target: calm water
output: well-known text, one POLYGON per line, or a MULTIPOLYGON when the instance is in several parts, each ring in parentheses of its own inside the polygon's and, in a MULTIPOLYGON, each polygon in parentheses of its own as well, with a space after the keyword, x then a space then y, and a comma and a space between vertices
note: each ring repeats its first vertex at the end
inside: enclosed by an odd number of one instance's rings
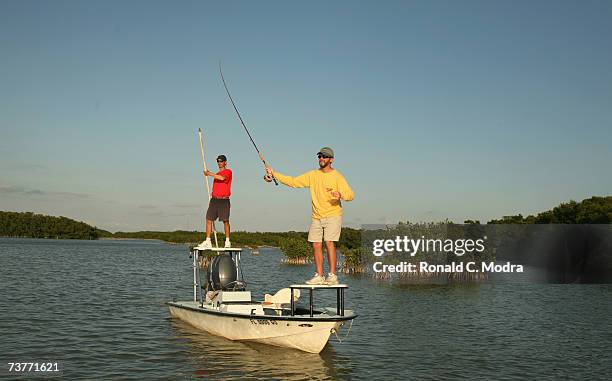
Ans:
MULTIPOLYGON (((567 379, 609 379, 612 368, 611 346, 612 342, 612 285, 542 285, 513 282, 466 287, 399 287, 357 278, 342 277, 350 286, 347 296, 347 308, 355 308, 359 314, 346 341, 339 343, 334 337, 319 356, 265 345, 233 342, 201 332, 178 320, 171 319, 164 303, 173 298, 188 299, 192 297, 190 262, 186 247, 150 241, 67 241, 20 239, 0 239, 0 360, 4 370, 7 362, 60 362, 63 377, 69 379, 268 379, 290 380, 311 379, 515 379, 526 378, 567 379)), ((312 266, 286 266, 280 264, 281 253, 273 249, 262 249, 260 256, 243 255, 243 267, 247 281, 256 298, 311 276, 312 266)), ((3 370, 0 377, 11 378, 3 370)))

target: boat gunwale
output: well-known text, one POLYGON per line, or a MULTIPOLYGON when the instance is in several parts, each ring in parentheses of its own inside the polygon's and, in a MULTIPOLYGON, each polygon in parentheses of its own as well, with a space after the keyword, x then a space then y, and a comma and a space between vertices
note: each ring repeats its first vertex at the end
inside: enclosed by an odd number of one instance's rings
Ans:
MULTIPOLYGON (((292 321, 299 321, 303 322, 307 321, 312 322, 341 322, 355 319, 358 315, 353 312, 349 315, 342 316, 336 315, 330 316, 326 318, 319 317, 301 316, 296 315, 292 316, 272 315, 249 315, 237 313, 217 311, 210 309, 199 307, 193 307, 182 304, 179 302, 167 302, 166 304, 173 307, 214 315, 232 317, 244 319, 269 320, 292 321)), ((321 314, 324 313, 318 310, 314 310, 321 314)))

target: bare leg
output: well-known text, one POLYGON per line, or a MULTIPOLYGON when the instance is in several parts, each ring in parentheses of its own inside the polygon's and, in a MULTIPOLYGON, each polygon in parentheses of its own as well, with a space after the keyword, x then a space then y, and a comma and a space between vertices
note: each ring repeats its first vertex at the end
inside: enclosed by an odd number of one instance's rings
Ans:
POLYGON ((224 231, 226 239, 229 239, 230 237, 230 225, 229 220, 227 221, 223 221, 224 225, 224 231))
POLYGON ((209 239, 210 239, 212 230, 213 222, 212 220, 206 220, 206 238, 209 239))
POLYGON ((327 251, 330 273, 335 274, 336 274, 336 252, 335 243, 332 241, 325 241, 325 243, 327 251))
POLYGON ((321 276, 323 276, 323 258, 322 243, 320 242, 313 242, 314 262, 315 262, 316 272, 321 276))

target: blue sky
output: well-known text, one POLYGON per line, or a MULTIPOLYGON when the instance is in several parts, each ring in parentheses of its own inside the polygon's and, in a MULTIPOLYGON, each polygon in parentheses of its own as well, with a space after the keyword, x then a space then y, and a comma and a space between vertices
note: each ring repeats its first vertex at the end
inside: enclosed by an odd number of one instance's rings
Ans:
POLYGON ((196 130, 204 129, 209 163, 220 153, 225 153, 234 172, 232 223, 235 230, 305 230, 309 223, 309 193, 262 182, 263 169, 224 92, 216 65, 222 60, 226 79, 243 117, 272 168, 294 176, 316 167, 315 153, 324 145, 336 149, 335 167, 343 173, 356 192, 356 200, 345 204, 345 224, 353 227, 365 223, 478 219, 484 221, 504 215, 537 213, 569 200, 611 194, 612 82, 612 3, 605 1, 401 1, 367 2, 41 1, 1 1, 0 10, 0 210, 26 211, 71 217, 111 230, 200 229, 207 202, 196 130))

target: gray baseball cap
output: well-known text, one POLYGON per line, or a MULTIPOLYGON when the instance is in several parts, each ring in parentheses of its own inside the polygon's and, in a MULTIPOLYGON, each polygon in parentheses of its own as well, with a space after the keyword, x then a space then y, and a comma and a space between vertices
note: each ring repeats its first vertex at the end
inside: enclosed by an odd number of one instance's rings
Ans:
POLYGON ((324 147, 320 149, 320 151, 316 154, 318 155, 320 154, 327 157, 334 158, 334 151, 329 147, 324 147))

